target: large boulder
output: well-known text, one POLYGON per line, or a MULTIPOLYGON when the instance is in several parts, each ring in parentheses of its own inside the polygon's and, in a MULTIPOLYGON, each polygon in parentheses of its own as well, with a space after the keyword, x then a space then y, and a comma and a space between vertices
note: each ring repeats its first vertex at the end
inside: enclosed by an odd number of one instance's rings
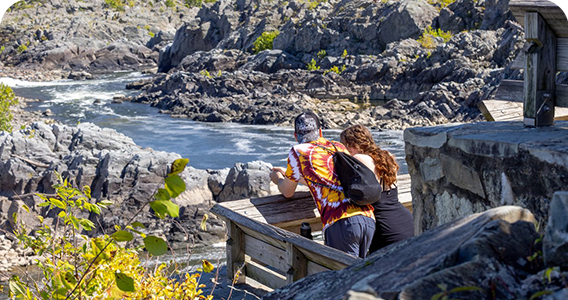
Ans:
POLYGON ((550 204, 548 224, 547 224, 543 241, 543 253, 545 264, 551 267, 557 266, 564 268, 568 268, 568 192, 556 192, 550 204))
POLYGON ((249 198, 266 196, 270 194, 270 182, 269 174, 272 168, 272 165, 261 161, 255 161, 244 164, 238 162, 228 173, 223 189, 218 197, 218 201, 221 202, 249 198))
POLYGON ((436 294, 442 292, 441 286, 449 291, 455 288, 474 286, 483 292, 465 289, 450 295, 455 298, 482 299, 489 298, 493 290, 497 299, 515 299, 513 295, 507 292, 519 286, 517 277, 534 271, 527 260, 527 251, 531 249, 538 235, 533 227, 534 217, 528 210, 518 207, 506 206, 497 208, 478 214, 471 215, 433 229, 421 235, 396 244, 391 245, 372 254, 366 259, 343 270, 318 273, 265 295, 262 299, 403 299, 430 299, 436 294), (508 289, 503 288, 493 289, 493 284, 506 285, 508 289))

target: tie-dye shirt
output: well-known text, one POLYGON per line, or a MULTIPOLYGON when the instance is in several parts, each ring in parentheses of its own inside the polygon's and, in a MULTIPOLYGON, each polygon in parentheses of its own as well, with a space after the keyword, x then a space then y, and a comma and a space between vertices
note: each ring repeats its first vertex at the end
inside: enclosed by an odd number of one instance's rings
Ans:
MULTIPOLYGON (((329 152, 316 145, 320 145, 334 151, 333 143, 321 136, 317 141, 297 145, 292 148, 289 153, 286 177, 293 181, 298 182, 303 176, 315 201, 320 214, 324 230, 329 226, 338 220, 358 215, 363 215, 374 219, 373 207, 371 205, 363 206, 355 205, 345 197, 334 168, 333 155, 329 152)), ((341 143, 333 142, 339 151, 348 152, 341 143)))

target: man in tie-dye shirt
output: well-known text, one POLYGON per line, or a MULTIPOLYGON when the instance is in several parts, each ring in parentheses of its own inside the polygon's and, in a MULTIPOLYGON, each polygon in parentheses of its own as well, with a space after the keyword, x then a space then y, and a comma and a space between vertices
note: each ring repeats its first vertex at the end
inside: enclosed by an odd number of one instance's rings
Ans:
POLYGON ((319 118, 312 112, 306 112, 295 118, 295 131, 294 135, 299 144, 293 147, 289 152, 287 169, 275 167, 270 174, 271 179, 278 187, 281 193, 286 197, 293 197, 298 182, 307 185, 315 202, 321 217, 324 232, 325 244, 359 257, 365 257, 375 230, 375 220, 372 206, 358 206, 351 202, 344 194, 336 174, 333 159, 333 152, 337 151, 348 152, 340 142, 333 142, 323 138, 319 118))

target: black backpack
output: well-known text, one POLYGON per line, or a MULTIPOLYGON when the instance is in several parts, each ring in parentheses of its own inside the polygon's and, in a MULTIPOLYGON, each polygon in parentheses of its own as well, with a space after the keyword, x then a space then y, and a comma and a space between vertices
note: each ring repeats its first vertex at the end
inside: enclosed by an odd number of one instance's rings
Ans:
POLYGON ((346 197, 351 199, 352 202, 361 206, 374 204, 381 199, 382 188, 373 171, 351 155, 337 150, 337 147, 332 143, 335 149, 335 152, 323 146, 316 144, 318 146, 333 154, 335 170, 346 197))

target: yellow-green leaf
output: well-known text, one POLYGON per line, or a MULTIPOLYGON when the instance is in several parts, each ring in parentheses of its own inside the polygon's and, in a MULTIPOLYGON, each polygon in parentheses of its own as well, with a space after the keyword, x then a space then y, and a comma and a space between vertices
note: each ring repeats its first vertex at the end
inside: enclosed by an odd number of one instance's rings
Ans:
POLYGON ((202 260, 202 264, 203 270, 205 273, 209 273, 213 271, 214 269, 214 268, 213 264, 212 264, 206 260, 202 260))
POLYGON ((28 206, 24 204, 23 206, 22 204, 22 208, 28 212, 29 214, 30 210, 28 206))
POLYGON ((126 275, 123 273, 115 273, 115 280, 118 288, 121 290, 125 292, 134 292, 135 290, 134 284, 134 280, 130 277, 126 275))
POLYGON ((64 217, 65 219, 66 213, 65 211, 61 211, 58 215, 58 217, 63 219, 64 217))
POLYGON ((186 187, 185 182, 178 175, 175 175, 165 178, 165 186, 169 193, 171 198, 174 198, 178 196, 183 192, 185 191, 186 187))
POLYGON ((138 227, 142 228, 146 228, 143 224, 137 221, 135 222, 133 222, 132 225, 134 228, 138 227))
POLYGON ((179 158, 181 159, 176 159, 172 164, 170 172, 168 175, 176 175, 182 172, 185 168, 189 161, 189 159, 185 158, 179 158))
POLYGON ((163 218, 164 218, 166 214, 172 217, 179 217, 179 206, 171 201, 169 200, 160 200, 158 201, 154 201, 150 202, 150 205, 158 217, 163 218))
POLYGON ((200 227, 202 231, 207 231, 206 222, 208 218, 208 215, 206 214, 204 214, 201 222, 200 227))
POLYGON ((53 205, 61 209, 66 209, 67 205, 63 202, 59 200, 54 198, 50 198, 49 200, 51 203, 53 205))
POLYGON ((155 256, 158 256, 162 255, 166 253, 168 249, 167 243, 161 238, 154 236, 147 236, 147 237, 143 239, 146 250, 151 254, 155 256))
POLYGON ((121 230, 122 231, 118 231, 111 235, 117 242, 130 241, 134 239, 133 234, 127 231, 121 230))
POLYGON ((160 188, 154 196, 156 200, 169 200, 171 197, 169 192, 165 189, 160 188))

